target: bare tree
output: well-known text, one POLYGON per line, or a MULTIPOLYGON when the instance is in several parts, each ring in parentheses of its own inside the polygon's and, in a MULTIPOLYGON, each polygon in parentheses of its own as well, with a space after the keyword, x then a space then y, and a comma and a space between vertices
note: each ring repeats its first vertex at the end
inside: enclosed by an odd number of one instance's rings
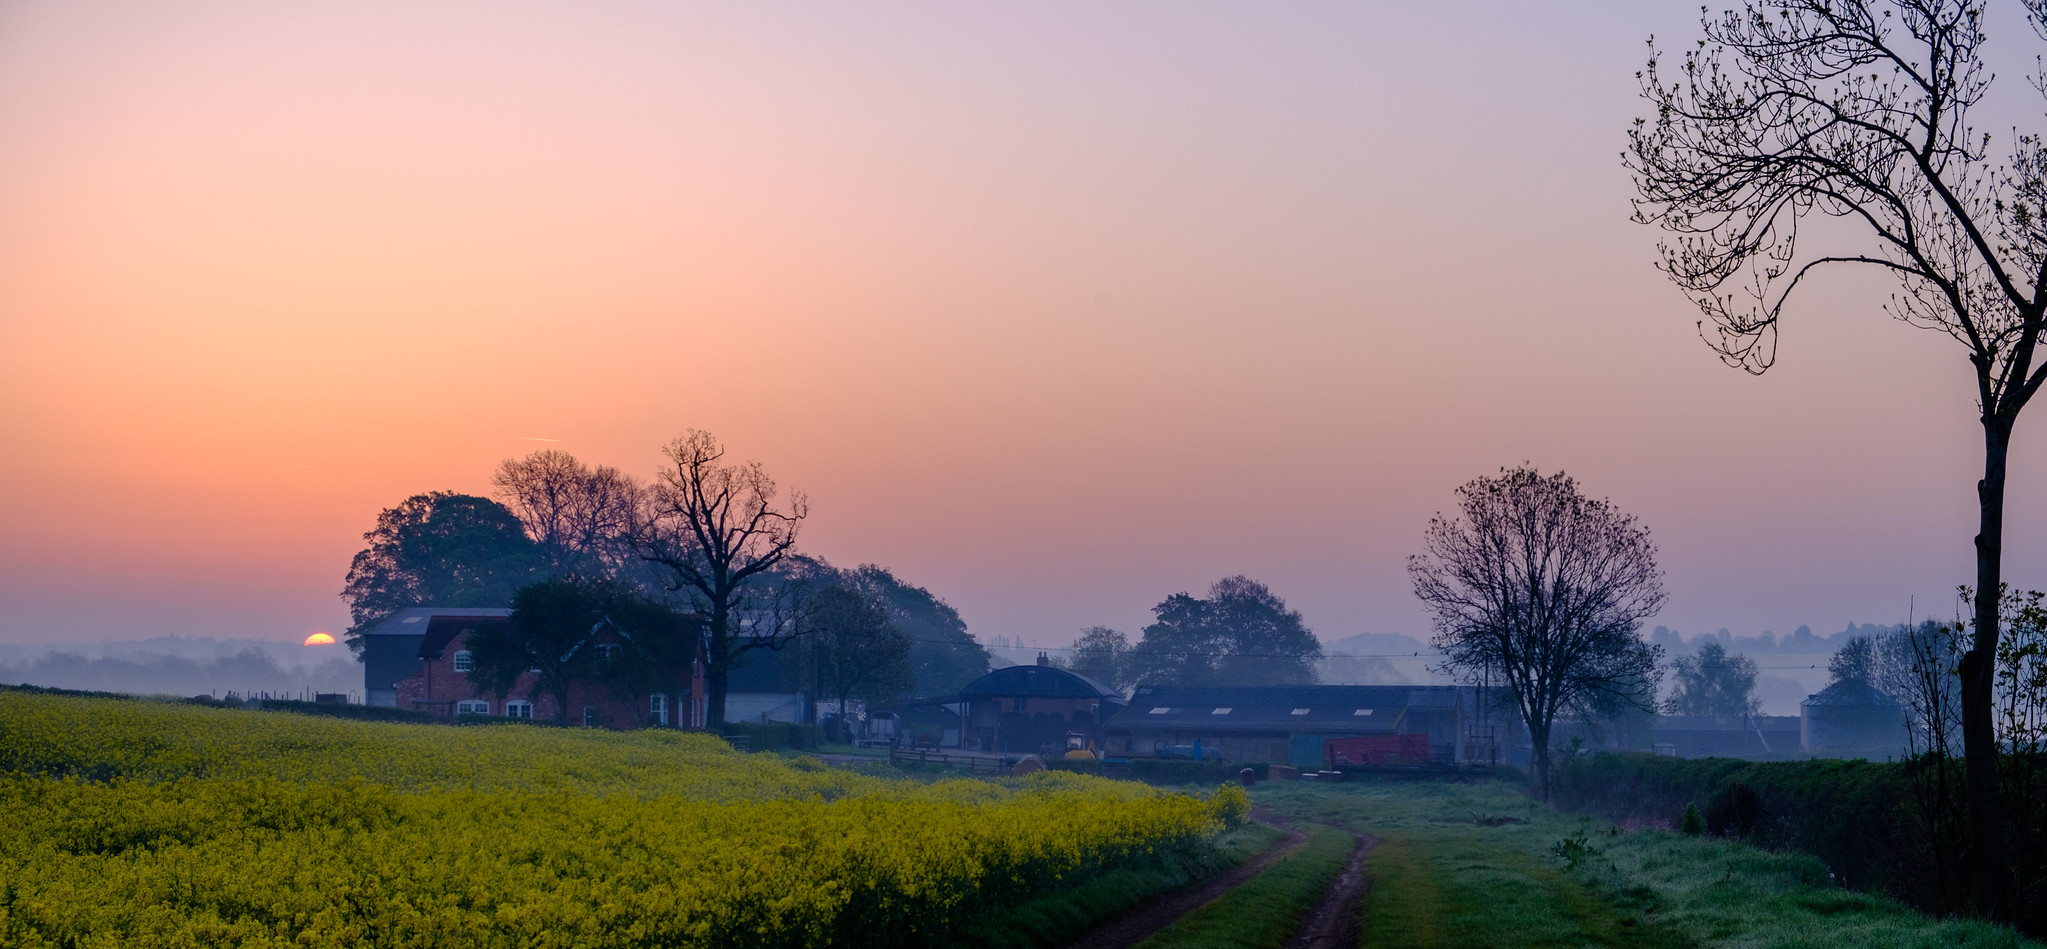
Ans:
POLYGON ((807 499, 798 491, 783 505, 778 502, 778 486, 757 461, 735 466, 724 463, 726 450, 711 433, 692 429, 663 448, 670 463, 661 470, 651 490, 647 517, 636 537, 641 556, 667 569, 672 589, 687 594, 703 620, 703 657, 706 686, 706 724, 723 725, 729 673, 741 656, 752 649, 782 649, 801 628, 788 620, 796 613, 787 601, 789 588, 768 574, 792 556, 800 523, 807 514, 807 499))
MULTIPOLYGON (((1759 374, 1774 362, 1778 319, 1807 275, 1835 264, 1874 268, 1898 281, 1887 310, 1905 323, 1942 332, 1964 345, 1972 368, 1984 441, 1984 473, 1978 485, 1977 590, 2000 590, 2007 457, 2015 419, 2047 378, 2035 358, 2047 305, 2047 143, 2037 134, 2016 134, 2007 156, 1992 158, 1991 137, 1968 124, 1991 81, 1979 54, 1984 41, 1982 0, 1761 0, 1704 21, 1705 39, 1683 57, 1682 77, 1666 85, 1654 54, 1640 80, 1657 116, 1636 122, 1625 158, 1639 193, 1636 218, 1665 229, 1661 268, 1699 305, 1701 334, 1726 362, 1759 374), (1799 224, 1813 211, 1852 225, 1825 229, 1829 237, 1860 231, 1859 237, 1814 251, 1798 246, 1799 224)), ((1993 669, 1999 639, 1998 602, 1985 596, 1977 601, 1972 641, 1961 662, 1961 718, 1971 802, 1970 828, 1978 912, 2004 916, 2002 826, 1997 791, 1998 752, 1993 717, 1993 669)), ((2047 0, 2026 0, 2034 31, 2047 37, 2047 0)), ((2035 74, 2034 87, 2047 94, 2047 76, 2035 74)))
POLYGON ((1548 800, 1552 725, 1561 713, 1597 720, 1629 707, 1653 711, 1662 650, 1638 638, 1639 623, 1660 608, 1665 596, 1648 531, 1608 502, 1587 499, 1565 473, 1545 477, 1530 467, 1504 469, 1498 478, 1479 478, 1458 488, 1459 517, 1434 516, 1425 535, 1426 553, 1408 559, 1415 592, 1432 614, 1435 644, 1445 652, 1445 666, 1469 679, 1485 678, 1505 686, 1532 739, 1534 780, 1538 794, 1548 800))
POLYGON ((592 468, 565 451, 545 449, 521 459, 504 459, 491 479, 498 499, 516 513, 556 574, 612 575, 630 562, 632 553, 630 538, 644 489, 629 476, 609 465, 592 468))

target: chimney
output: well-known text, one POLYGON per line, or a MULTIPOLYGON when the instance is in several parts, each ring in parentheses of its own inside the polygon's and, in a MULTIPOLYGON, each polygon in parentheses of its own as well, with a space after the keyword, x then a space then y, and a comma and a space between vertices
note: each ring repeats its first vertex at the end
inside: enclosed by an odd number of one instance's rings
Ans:
POLYGON ((1046 652, 1040 651, 1037 657, 1036 664, 1041 667, 1051 665, 1050 661, 1046 652))

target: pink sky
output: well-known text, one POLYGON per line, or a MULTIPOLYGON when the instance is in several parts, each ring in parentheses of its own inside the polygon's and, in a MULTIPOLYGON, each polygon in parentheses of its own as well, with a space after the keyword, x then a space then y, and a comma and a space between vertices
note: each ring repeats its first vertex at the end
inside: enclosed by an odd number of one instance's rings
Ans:
MULTIPOLYGON (((1160 598, 1238 572, 1269 582, 1327 640, 1363 631, 1426 633, 1402 565, 1456 484, 1524 460, 1569 473, 1646 521, 1660 542, 1672 597, 1659 622, 1691 633, 1840 626, 1947 610, 1951 588, 1970 577, 1978 438, 1961 347, 1881 316, 1887 286, 1844 276, 1819 283, 1787 326, 1779 367, 1759 380, 1719 365, 1695 335, 1690 305, 1651 269, 1655 233, 1626 221, 1631 187, 1619 163, 1647 34, 1690 41, 1692 4, 1057 5, 321 4, 20 4, 0 8, 0 582, 0 643, 199 634, 296 640, 347 623, 336 590, 377 511, 425 489, 483 492, 496 461, 546 445, 647 475, 674 434, 705 427, 813 499, 805 548, 838 563, 879 562, 951 601, 977 632, 1057 645, 1095 622, 1137 633, 1160 598)), ((2022 420, 2014 466, 2008 573, 2019 586, 2047 586, 2047 433, 2022 420)), ((2006 79, 2014 88, 2036 45, 2009 24, 2006 79)))

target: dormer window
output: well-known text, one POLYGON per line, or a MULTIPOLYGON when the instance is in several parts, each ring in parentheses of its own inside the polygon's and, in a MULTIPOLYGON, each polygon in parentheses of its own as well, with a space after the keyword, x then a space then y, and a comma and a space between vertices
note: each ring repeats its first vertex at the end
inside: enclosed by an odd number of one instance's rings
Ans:
POLYGON ((473 656, 470 650, 459 650, 454 652, 452 662, 454 671, 464 673, 471 671, 473 664, 473 656))
POLYGON ((595 654, 599 662, 608 662, 615 658, 620 649, 620 645, 613 643, 604 643, 595 645, 595 654))

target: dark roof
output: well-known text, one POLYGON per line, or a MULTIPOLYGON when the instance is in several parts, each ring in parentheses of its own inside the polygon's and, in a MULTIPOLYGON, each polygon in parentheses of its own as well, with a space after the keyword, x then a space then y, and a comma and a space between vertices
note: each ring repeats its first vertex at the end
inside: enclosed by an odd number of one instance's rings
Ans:
POLYGON ((485 619, 504 619, 512 613, 508 608, 463 607, 457 608, 431 607, 415 607, 402 610, 366 632, 369 636, 393 635, 423 636, 431 620, 442 617, 458 617, 479 621, 485 619))
POLYGON ((1113 729, 1151 728, 1221 732, 1392 733, 1403 727, 1409 709, 1453 708, 1458 703, 1458 686, 1334 686, 1205 687, 1147 687, 1138 689, 1128 705, 1106 724, 1113 729))
POLYGON ((1110 687, 1087 676, 1051 666, 1018 665, 995 670, 960 688, 958 695, 964 701, 994 697, 1058 697, 1093 698, 1120 705, 1125 701, 1120 694, 1110 687))
POLYGON ((1867 683, 1854 680, 1842 680, 1834 682, 1818 693, 1811 695, 1800 704, 1803 706, 1896 706, 1895 701, 1867 683))
POLYGON ((1150 686, 1138 688, 1131 699, 1131 705, 1199 705, 1272 708, 1318 707, 1419 707, 1442 708, 1455 707, 1463 686, 1354 685, 1284 685, 1279 686, 1202 687, 1150 686))
MULTIPOLYGON (((446 648, 457 636, 472 632, 481 624, 502 621, 504 616, 482 616, 471 614, 436 615, 426 623, 426 631, 421 643, 418 655, 420 659, 438 659, 446 648)), ((509 615, 510 610, 506 610, 504 615, 509 615)))
POLYGON ((1658 715, 1654 722, 1654 730, 1659 733, 1690 732, 1748 732, 1758 729, 1766 731, 1798 731, 1802 720, 1797 716, 1745 716, 1741 715, 1723 716, 1688 716, 1658 715))

